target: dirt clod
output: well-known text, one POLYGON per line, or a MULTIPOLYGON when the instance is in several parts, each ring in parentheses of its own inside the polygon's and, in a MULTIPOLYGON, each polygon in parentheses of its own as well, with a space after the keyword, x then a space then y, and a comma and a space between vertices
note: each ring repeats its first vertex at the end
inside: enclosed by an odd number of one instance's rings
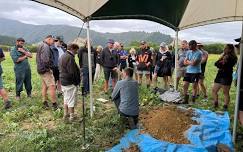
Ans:
POLYGON ((134 144, 131 144, 129 148, 127 149, 123 149, 122 152, 140 152, 138 145, 134 144))
POLYGON ((186 131, 193 125, 198 123, 194 121, 190 118, 193 116, 193 110, 191 109, 189 110, 177 108, 176 106, 163 106, 165 107, 160 107, 152 110, 145 114, 142 113, 140 117, 140 122, 142 123, 143 129, 140 131, 143 133, 148 133, 155 138, 158 139, 178 144, 189 144, 189 142, 185 137, 185 131, 186 131))

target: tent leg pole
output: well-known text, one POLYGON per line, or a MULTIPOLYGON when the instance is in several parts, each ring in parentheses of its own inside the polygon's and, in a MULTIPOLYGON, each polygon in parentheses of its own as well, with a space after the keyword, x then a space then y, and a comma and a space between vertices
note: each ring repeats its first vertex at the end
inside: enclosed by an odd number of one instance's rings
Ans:
POLYGON ((178 89, 177 82, 177 77, 176 79, 177 73, 177 64, 178 54, 177 56, 178 52, 178 34, 179 30, 176 30, 176 34, 175 38, 176 36, 175 43, 175 54, 174 52, 175 56, 175 67, 174 71, 175 69, 174 83, 174 90, 177 90, 178 89))
POLYGON ((236 137, 237 125, 239 110, 240 94, 240 90, 243 88, 240 88, 240 81, 243 81, 243 80, 241 80, 242 63, 243 55, 243 20, 242 22, 242 31, 241 35, 240 48, 240 58, 238 64, 239 62, 239 66, 237 72, 238 70, 237 86, 236 100, 235 107, 234 119, 233 130, 233 143, 237 142, 236 141, 236 137))
POLYGON ((92 119, 93 115, 93 89, 92 85, 93 87, 92 82, 92 70, 91 55, 91 48, 90 39, 90 35, 89 31, 90 33, 89 18, 86 23, 87 27, 87 34, 88 50, 88 57, 89 73, 89 83, 90 99, 90 115, 92 119))

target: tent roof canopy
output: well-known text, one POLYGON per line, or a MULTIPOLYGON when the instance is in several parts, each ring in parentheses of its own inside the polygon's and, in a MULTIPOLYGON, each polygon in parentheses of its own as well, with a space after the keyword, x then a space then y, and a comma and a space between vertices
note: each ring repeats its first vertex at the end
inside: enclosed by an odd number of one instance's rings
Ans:
POLYGON ((243 1, 241 0, 177 0, 141 0, 137 1, 133 0, 32 0, 40 3, 57 8, 77 17, 85 21, 88 17, 92 20, 119 19, 142 19, 154 21, 162 24, 171 28, 175 30, 180 30, 193 27, 198 26, 215 23, 230 21, 243 21, 243 1))

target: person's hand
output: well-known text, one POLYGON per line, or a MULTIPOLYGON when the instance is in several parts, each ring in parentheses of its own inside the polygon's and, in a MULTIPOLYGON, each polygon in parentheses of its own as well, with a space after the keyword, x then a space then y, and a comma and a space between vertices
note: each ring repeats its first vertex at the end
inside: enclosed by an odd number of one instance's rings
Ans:
POLYGON ((25 53, 25 50, 22 48, 18 48, 18 51, 24 53, 25 53))
POLYGON ((111 69, 114 71, 117 71, 118 70, 116 66, 115 68, 111 69))
POLYGON ((151 63, 146 63, 147 68, 150 64, 151 63))

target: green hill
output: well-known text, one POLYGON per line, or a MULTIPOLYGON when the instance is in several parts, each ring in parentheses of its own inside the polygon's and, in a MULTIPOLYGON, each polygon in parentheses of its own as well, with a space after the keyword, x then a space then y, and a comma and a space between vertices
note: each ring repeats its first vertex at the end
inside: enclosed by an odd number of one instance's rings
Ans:
MULTIPOLYGON (((26 24, 18 21, 7 19, 0 18, 0 31, 1 35, 4 35, 12 37, 21 37, 25 38, 28 43, 37 43, 43 40, 44 37, 49 34, 61 36, 64 36, 64 41, 69 42, 74 40, 77 36, 80 30, 80 28, 66 25, 36 25, 26 24)), ((100 33, 95 31, 91 31, 90 33, 92 41, 93 41, 94 45, 105 45, 107 39, 112 38, 116 41, 123 42, 128 45, 131 41, 137 41, 144 40, 150 42, 152 42, 158 44, 163 41, 164 42, 169 43, 172 41, 172 37, 158 32, 149 33, 145 32, 134 32, 112 33, 100 33)), ((84 29, 81 35, 82 38, 86 37, 86 30, 84 29)))

